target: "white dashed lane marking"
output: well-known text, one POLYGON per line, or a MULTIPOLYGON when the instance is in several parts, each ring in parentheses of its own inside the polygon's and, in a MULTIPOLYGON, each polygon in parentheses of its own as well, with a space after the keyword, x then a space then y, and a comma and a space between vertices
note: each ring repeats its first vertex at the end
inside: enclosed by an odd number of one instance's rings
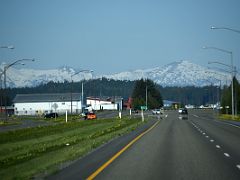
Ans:
MULTIPOLYGON (((196 125, 192 122, 190 123, 203 135, 207 135, 204 137, 209 138, 209 136, 204 132, 196 125)), ((224 156, 230 158, 230 155, 228 153, 224 153, 224 156)), ((216 148, 220 149, 222 147, 220 145, 216 145, 216 148)), ((240 164, 237 164, 236 166, 240 171, 240 164)), ((210 142, 212 143, 215 141, 212 139, 210 139, 210 142)), ((193 116, 198 117, 197 115, 193 115, 193 116)))
POLYGON ((227 153, 225 153, 223 154, 227 157, 229 157, 231 156, 227 153))

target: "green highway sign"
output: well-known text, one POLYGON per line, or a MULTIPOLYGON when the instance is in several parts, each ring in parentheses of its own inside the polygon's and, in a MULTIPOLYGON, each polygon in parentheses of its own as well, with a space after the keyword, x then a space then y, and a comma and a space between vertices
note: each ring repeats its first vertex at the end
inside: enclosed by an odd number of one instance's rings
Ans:
POLYGON ((146 110, 147 108, 147 106, 141 106, 141 110, 146 110))

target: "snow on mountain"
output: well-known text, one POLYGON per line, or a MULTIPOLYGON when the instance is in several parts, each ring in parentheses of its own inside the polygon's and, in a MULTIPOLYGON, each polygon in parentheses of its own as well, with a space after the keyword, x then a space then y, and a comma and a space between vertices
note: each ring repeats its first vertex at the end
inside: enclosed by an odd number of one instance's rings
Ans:
POLYGON ((163 86, 204 86, 212 84, 220 86, 220 80, 222 84, 230 84, 231 78, 230 74, 217 70, 211 69, 192 63, 188 61, 180 61, 178 62, 174 62, 169 64, 162 67, 158 67, 150 69, 130 71, 118 73, 110 75, 105 75, 102 77, 119 80, 135 80, 143 78, 148 78, 159 84, 163 86))
MULTIPOLYGON (((140 70, 122 72, 109 75, 103 75, 95 77, 92 77, 93 74, 84 72, 74 75, 78 71, 77 71, 70 67, 62 67, 58 69, 45 70, 27 69, 17 69, 12 67, 7 70, 7 85, 11 87, 15 87, 36 86, 42 83, 46 83, 50 81, 58 82, 71 81, 71 77, 73 74, 72 80, 76 82, 84 79, 99 78, 104 77, 109 79, 122 80, 135 80, 143 78, 147 78, 151 79, 155 82, 163 86, 204 86, 212 84, 216 85, 220 85, 220 79, 222 84, 230 84, 231 77, 229 73, 222 72, 218 70, 213 69, 209 69, 205 67, 192 63, 188 61, 182 61, 178 62, 174 62, 165 66, 147 69, 138 69, 140 70)), ((4 66, 3 63, 0 67, 2 70, 4 66)))
MULTIPOLYGON (((85 79, 87 80, 92 78, 92 74, 89 72, 82 72, 78 74, 74 75, 74 74, 79 71, 76 71, 72 68, 68 67, 64 67, 57 69, 44 70, 28 69, 17 69, 13 67, 12 67, 7 70, 7 85, 11 87, 27 87, 36 86, 40 84, 50 82, 50 81, 57 82, 71 81, 71 75, 73 81, 79 81, 85 79)), ((3 63, 1 66, 0 64, 0 69, 3 69, 4 65, 3 63)))

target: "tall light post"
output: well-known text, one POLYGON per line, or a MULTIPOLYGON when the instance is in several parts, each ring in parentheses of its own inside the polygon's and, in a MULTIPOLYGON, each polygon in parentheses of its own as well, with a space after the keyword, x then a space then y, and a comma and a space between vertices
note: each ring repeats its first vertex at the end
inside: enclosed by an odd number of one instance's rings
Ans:
MULTIPOLYGON (((2 81, 2 76, 4 75, 4 71, 0 69, 0 81, 1 89, 0 87, 1 97, 0 96, 1 100, 0 98, 1 105, 0 103, 1 108, 1 112, 0 113, 2 113, 2 106, 3 102, 3 98, 2 94, 3 96, 2 90, 3 92, 2 81)), ((14 46, 10 45, 8 46, 0 46, 0 48, 7 49, 12 49, 10 50, 14 49, 14 46)))
POLYGON ((148 79, 146 79, 146 96, 145 94, 146 98, 146 111, 148 108, 148 88, 147 83, 148 79))
POLYGON ((7 77, 7 73, 6 73, 7 71, 10 67, 18 64, 24 65, 26 64, 20 62, 27 61, 36 61, 33 59, 19 59, 21 60, 17 60, 10 64, 5 65, 3 71, 4 77, 4 81, 5 97, 5 109, 6 121, 7 119, 7 104, 6 106, 7 102, 7 98, 6 100, 7 94, 7 89, 6 91, 7 87, 6 82, 7 77))
MULTIPOLYGON (((7 46, 3 45, 5 46, 0 46, 0 48, 6 49, 10 49, 13 50, 14 48, 14 46, 12 45, 7 46)), ((1 90, 2 88, 2 76, 4 73, 4 71, 0 69, 0 76, 1 90)))
POLYGON ((203 49, 211 49, 223 52, 229 54, 230 54, 231 67, 230 65, 229 67, 231 68, 231 72, 232 78, 231 77, 232 83, 231 83, 232 99, 232 113, 233 117, 235 115, 234 110, 234 96, 233 89, 234 89, 233 85, 234 87, 233 82, 234 73, 233 60, 233 55, 232 51, 230 51, 223 49, 215 47, 212 47, 204 46, 203 49))
MULTIPOLYGON (((236 33, 240 33, 240 30, 227 27, 216 27, 212 26, 211 29, 214 30, 224 30, 231 31, 236 33)), ((235 110, 235 114, 237 114, 237 103, 236 103, 235 110)), ((236 102, 237 102, 237 97, 234 98, 236 98, 236 102)))
MULTIPOLYGON (((72 114, 72 98, 73 84, 73 78, 72 80, 73 76, 74 76, 82 72, 87 72, 91 73, 94 71, 92 70, 81 70, 71 75, 71 116, 72 114)), ((81 101, 81 107, 82 109, 83 101, 83 82, 82 85, 82 94, 81 98, 82 96, 81 101)))
POLYGON ((2 80, 3 70, 0 69, 0 86, 1 84, 0 91, 0 107, 1 105, 0 110, 0 115, 2 113, 2 109, 3 99, 3 95, 2 84, 2 80))
POLYGON ((220 62, 214 61, 212 62, 208 62, 208 64, 218 64, 223 65, 230 68, 231 70, 230 69, 231 77, 231 82, 232 80, 231 87, 232 101, 232 115, 236 114, 234 112, 234 98, 233 85, 234 81, 233 83, 233 77, 234 69, 233 71, 234 67, 220 62))

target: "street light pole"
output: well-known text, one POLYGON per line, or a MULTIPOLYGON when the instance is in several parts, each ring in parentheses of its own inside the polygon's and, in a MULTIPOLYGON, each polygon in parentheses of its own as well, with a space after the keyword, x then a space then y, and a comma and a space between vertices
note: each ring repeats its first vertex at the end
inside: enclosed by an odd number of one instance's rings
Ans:
POLYGON ((19 59, 21 60, 17 60, 10 64, 4 66, 3 72, 4 76, 4 82, 5 98, 5 116, 7 121, 7 115, 8 117, 7 110, 7 84, 6 86, 7 73, 6 73, 7 71, 10 67, 15 65, 19 63, 22 65, 26 65, 22 63, 19 62, 26 61, 36 61, 33 59, 19 59))
POLYGON ((148 108, 147 109, 148 103, 148 91, 147 82, 147 78, 146 81, 146 93, 145 91, 146 95, 145 93, 146 99, 146 111, 148 108))
MULTIPOLYGON (((72 99, 74 98, 72 98, 73 84, 73 78, 72 80, 73 76, 74 76, 82 72, 87 72, 91 73, 94 71, 92 70, 81 70, 71 75, 71 98, 70 96, 71 100, 71 116, 72 114, 72 99)), ((82 99, 83 101, 83 83, 82 85, 82 99)), ((81 102, 81 109, 82 107, 82 101, 81 102)))
MULTIPOLYGON (((231 85, 231 89, 232 97, 231 95, 232 101, 232 115, 233 115, 238 111, 235 111, 234 106, 234 90, 233 92, 234 88, 233 89, 234 84, 233 86, 234 82, 233 78, 234 76, 234 69, 233 71, 234 67, 220 62, 215 61, 213 62, 208 62, 208 64, 214 64, 214 63, 226 66, 230 68, 232 70, 226 72, 230 72, 231 74, 231 78, 232 82, 231 85)), ((230 58, 232 59, 232 57, 230 58)), ((230 61, 232 62, 232 60, 230 61)))
MULTIPOLYGON (((1 108, 1 112, 0 113, 2 113, 3 98, 3 93, 4 95, 3 91, 2 80, 2 76, 4 75, 4 71, 0 69, 1 70, 0 75, 0 81, 1 89, 0 87, 1 97, 0 96, 1 100, 0 98, 1 105, 0 103, 1 108)), ((11 46, 0 46, 0 48, 13 49, 14 49, 14 46, 10 45, 11 46)), ((6 109, 5 110, 6 112, 6 109)))
MULTIPOLYGON (((234 74, 233 70, 234 72, 233 61, 233 55, 232 51, 230 51, 223 49, 215 47, 208 47, 204 46, 203 49, 212 49, 220 51, 225 53, 230 54, 231 66, 228 66, 231 68, 231 72, 232 78, 231 76, 232 81, 231 86, 232 102, 232 116, 233 116, 235 115, 234 110, 234 94, 233 89, 234 89, 233 85, 234 87, 233 82, 234 75, 233 72, 234 74)), ((220 62, 219 64, 221 64, 220 62)))
POLYGON ((81 112, 82 114, 83 106, 83 100, 84 96, 83 91, 83 80, 82 82, 82 88, 81 101, 81 112))
MULTIPOLYGON (((216 30, 228 30, 228 31, 231 31, 236 33, 240 33, 240 30, 237 29, 229 28, 229 27, 215 27, 213 26, 210 28, 214 30, 216 29, 216 30)), ((236 108, 235 110, 235 114, 237 114, 237 105, 236 106, 235 108, 236 108)), ((237 102, 237 97, 235 97, 236 98, 236 102, 237 102)), ((233 88, 233 87, 232 87, 233 88)), ((236 103, 237 104, 237 103, 236 103)))

